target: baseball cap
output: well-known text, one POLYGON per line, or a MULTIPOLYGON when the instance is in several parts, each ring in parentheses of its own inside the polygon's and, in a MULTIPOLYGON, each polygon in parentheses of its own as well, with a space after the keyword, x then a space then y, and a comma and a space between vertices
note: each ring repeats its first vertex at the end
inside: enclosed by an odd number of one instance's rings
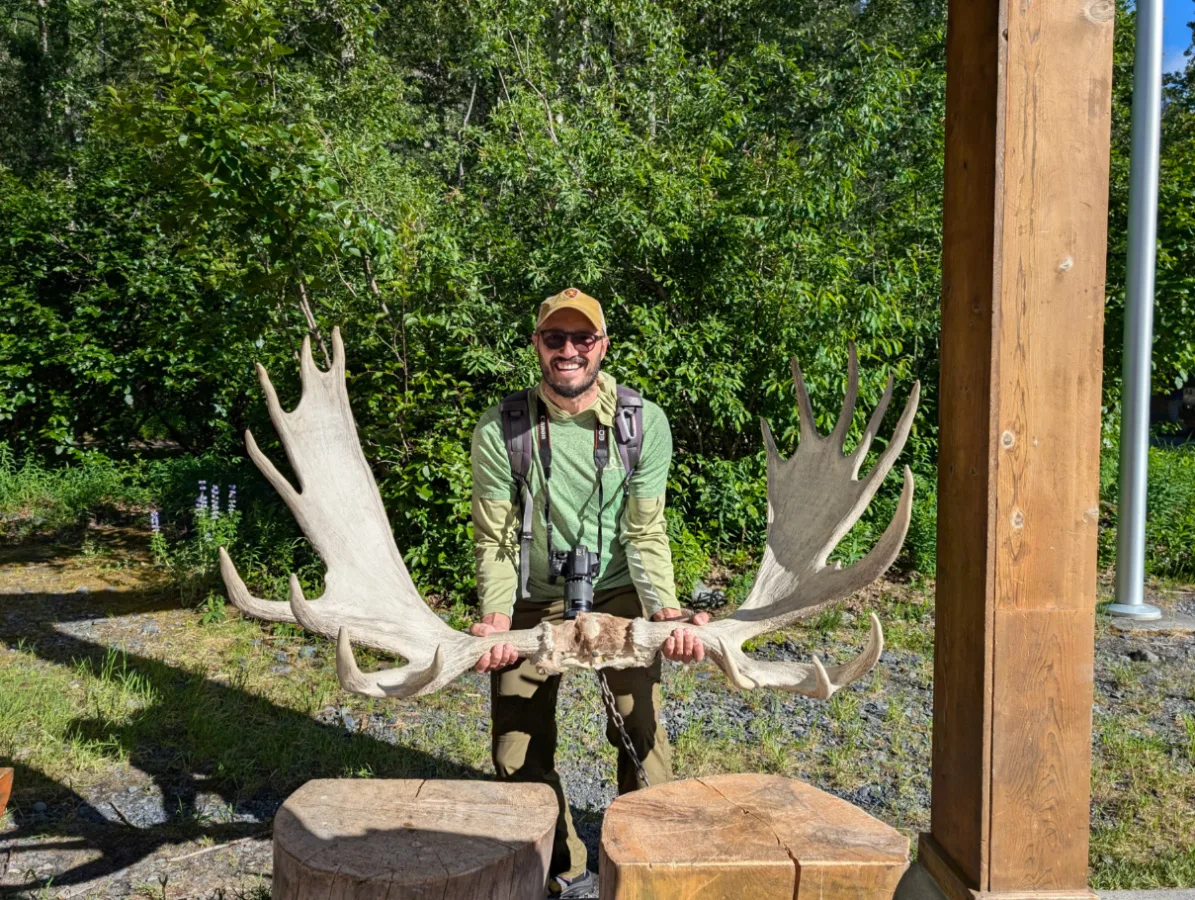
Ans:
POLYGON ((605 321, 601 305, 597 300, 575 288, 570 287, 551 297, 542 302, 539 308, 536 324, 536 328, 540 327, 545 320, 554 313, 563 309, 573 309, 583 314, 600 333, 606 333, 605 321))

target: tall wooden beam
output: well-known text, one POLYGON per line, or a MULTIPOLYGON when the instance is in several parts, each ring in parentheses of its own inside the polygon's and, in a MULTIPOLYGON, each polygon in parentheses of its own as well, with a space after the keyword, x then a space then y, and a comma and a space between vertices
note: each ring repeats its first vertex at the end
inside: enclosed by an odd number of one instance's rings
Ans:
POLYGON ((1087 897, 1088 828, 1102 351, 1110 117, 1113 0, 950 0, 948 10, 946 152, 941 363, 938 564, 931 833, 921 839, 921 861, 953 900, 1001 894, 1087 897))

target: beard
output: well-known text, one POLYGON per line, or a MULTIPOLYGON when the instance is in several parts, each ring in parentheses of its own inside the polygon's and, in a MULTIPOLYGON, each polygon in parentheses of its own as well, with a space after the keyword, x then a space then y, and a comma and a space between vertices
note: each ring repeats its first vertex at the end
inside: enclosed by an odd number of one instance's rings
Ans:
POLYGON ((558 395, 571 399, 580 396, 590 389, 596 381, 601 369, 602 359, 595 354, 592 360, 583 356, 578 356, 570 358, 557 358, 545 363, 541 360, 541 372, 546 383, 558 395), (558 380, 558 376, 552 367, 553 362, 579 362, 583 367, 584 377, 577 381, 571 382, 563 382, 558 380))

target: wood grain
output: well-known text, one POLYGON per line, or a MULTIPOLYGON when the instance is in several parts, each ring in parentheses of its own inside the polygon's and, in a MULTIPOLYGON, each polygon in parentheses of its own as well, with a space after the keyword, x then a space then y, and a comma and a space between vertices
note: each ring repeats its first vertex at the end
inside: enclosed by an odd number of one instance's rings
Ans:
POLYGON ((775 776, 744 774, 672 782, 622 796, 607 811, 602 831, 600 895, 608 900, 671 900, 675 898, 760 898, 764 900, 861 900, 890 898, 908 863, 908 839, 846 802, 799 781, 775 776))
POLYGON ((1024 890, 1061 891, 1085 888, 1087 880, 1093 675, 1094 605, 1084 610, 998 610, 996 617, 995 705, 993 731, 991 880, 989 890, 995 892, 1024 890))
POLYGON ((6 767, 0 769, 0 818, 4 815, 8 801, 10 797, 13 781, 14 769, 6 767))
POLYGON ((948 854, 976 885, 987 865, 983 812, 986 808, 991 606, 982 600, 989 592, 994 562, 995 493, 991 490, 996 461, 994 364, 996 273, 992 258, 999 241, 998 193, 1001 182, 1000 132, 1001 4, 952 0, 948 9, 942 319, 941 323, 935 673, 932 754, 932 830, 948 854))
POLYGON ((951 893, 1085 892, 1097 503, 1110 113, 1112 4, 1107 0, 1067 0, 1046 4, 950 1, 948 13, 946 147, 940 412, 939 527, 931 841, 951 893))
POLYGON ((1103 330, 1110 123, 1112 25, 1092 20, 1085 2, 1067 1, 1017 6, 1009 18, 1005 159, 1005 193, 999 338, 999 435, 996 604, 1000 608, 1089 610, 1095 604, 1103 330))
POLYGON ((543 895, 557 812, 556 798, 548 786, 471 781, 365 780, 311 780, 287 799, 274 820, 274 900, 425 900, 520 900, 543 895))

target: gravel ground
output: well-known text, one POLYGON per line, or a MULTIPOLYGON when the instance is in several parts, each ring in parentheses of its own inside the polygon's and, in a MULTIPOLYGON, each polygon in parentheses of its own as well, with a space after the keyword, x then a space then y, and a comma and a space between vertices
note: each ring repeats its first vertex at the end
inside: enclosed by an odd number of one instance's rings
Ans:
MULTIPOLYGON (((64 785, 18 765, 17 790, 8 816, 0 822, 0 893, 32 897, 147 896, 178 900, 184 897, 266 896, 270 869, 269 825, 286 792, 261 789, 249 796, 228 796, 211 764, 154 766, 124 761, 99 776, 64 785)), ((846 689, 831 704, 775 693, 731 691, 716 669, 665 664, 664 720, 682 776, 728 771, 776 771, 802 778, 848 800, 912 836, 928 827, 932 668, 922 651, 933 627, 926 589, 891 583, 865 600, 889 626, 890 643, 874 675, 846 689)), ((197 615, 192 611, 154 609, 110 615, 112 590, 135 589, 136 578, 101 589, 78 568, 40 571, 36 560, 0 584, 0 658, 29 648, 21 641, 37 632, 36 654, 56 666, 75 641, 165 660, 180 652, 197 615), (53 627, 38 627, 39 612, 17 600, 35 592, 53 627)), ((1133 699, 1141 716, 1133 723, 1182 747, 1184 716, 1195 716, 1195 636, 1118 633, 1101 625, 1097 639, 1094 748, 1099 757, 1102 730, 1133 699)), ((558 700, 561 741, 558 763, 579 829, 596 868, 602 812, 614 799, 614 752, 605 742, 600 696, 591 674, 568 675, 558 700)), ((460 696, 475 698, 467 703, 362 705, 346 695, 310 715, 320 727, 402 748, 448 727, 471 734, 484 745, 488 728, 488 681, 471 673, 462 679, 460 696)), ((835 663, 852 655, 864 644, 865 619, 856 605, 830 627, 801 629, 752 651, 763 659, 808 659, 811 652, 835 663)), ((268 659, 273 674, 283 678, 299 667, 329 666, 326 649, 302 645, 268 659)), ((1195 615, 1195 594, 1177 592, 1170 606, 1195 615)), ((1093 825, 1105 824, 1116 811, 1093 804, 1093 825)), ((465 777, 487 777, 484 762, 465 777)))

